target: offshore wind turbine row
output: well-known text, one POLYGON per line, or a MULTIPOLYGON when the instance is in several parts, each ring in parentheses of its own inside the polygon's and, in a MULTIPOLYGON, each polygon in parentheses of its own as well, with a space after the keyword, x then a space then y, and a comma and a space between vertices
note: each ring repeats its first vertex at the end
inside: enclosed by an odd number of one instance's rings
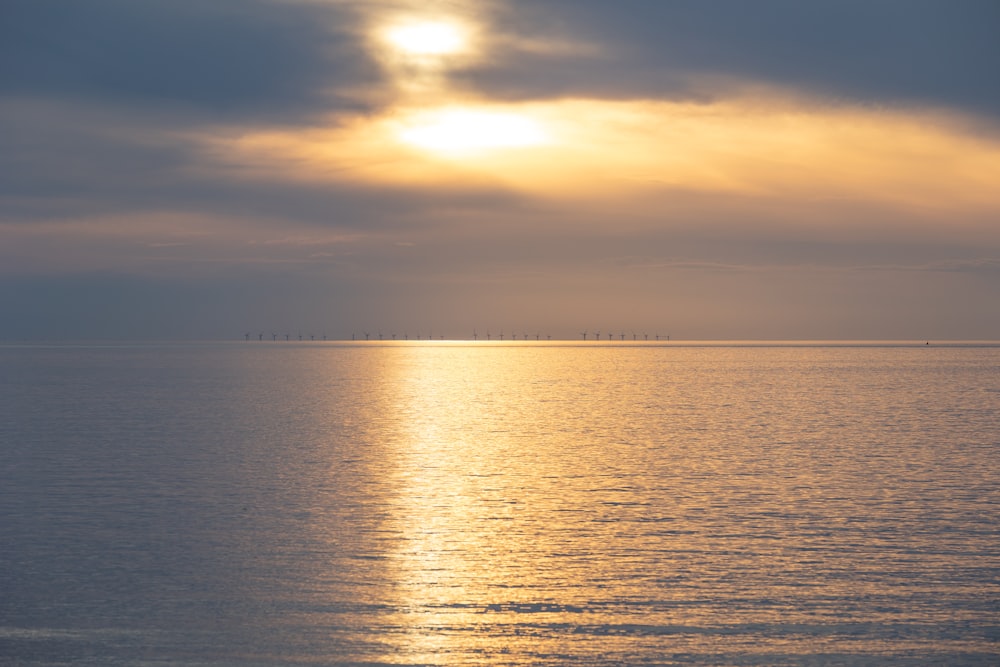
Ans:
MULTIPOLYGON (((377 332, 363 331, 360 335, 356 332, 351 334, 350 341, 373 341, 470 340, 469 338, 448 338, 443 334, 429 333, 425 336, 419 333, 413 338, 407 331, 401 335, 395 332, 386 334, 379 330, 377 332)), ((651 338, 657 342, 670 342, 670 335, 631 332, 627 334, 624 332, 603 334, 599 331, 584 331, 579 334, 583 341, 597 341, 606 340, 610 342, 618 341, 623 342, 627 340, 649 342, 651 338)), ((505 333, 502 329, 496 334, 487 329, 484 337, 475 329, 472 334, 471 340, 500 341, 531 341, 553 340, 552 335, 548 334, 522 332, 518 334, 513 332, 505 333)), ((306 335, 299 333, 295 336, 287 333, 280 335, 273 332, 268 335, 260 331, 257 335, 257 340, 262 342, 269 338, 273 343, 282 339, 286 342, 290 342, 294 339, 300 342, 307 340, 315 342, 318 337, 314 334, 306 335)), ((251 332, 245 332, 244 337, 248 343, 252 337, 251 332)), ((336 340, 324 335, 319 337, 320 341, 336 340)))

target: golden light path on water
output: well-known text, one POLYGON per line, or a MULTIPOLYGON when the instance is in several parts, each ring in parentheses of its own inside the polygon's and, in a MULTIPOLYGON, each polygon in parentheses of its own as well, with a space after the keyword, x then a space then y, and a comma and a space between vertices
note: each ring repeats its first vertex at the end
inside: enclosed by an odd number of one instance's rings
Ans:
MULTIPOLYGON (((634 476, 664 463, 642 440, 641 415, 635 414, 635 431, 629 437, 629 412, 644 410, 642 404, 623 404, 622 391, 649 397, 657 392, 656 386, 624 385, 613 376, 614 353, 607 355, 607 377, 590 377, 578 386, 566 386, 573 364, 543 348, 497 346, 490 348, 397 348, 389 371, 393 397, 389 410, 397 427, 387 454, 398 465, 391 486, 399 492, 396 509, 384 528, 399 539, 389 559, 407 642, 407 662, 438 663, 480 655, 488 659, 506 655, 567 656, 570 642, 580 655, 598 656, 616 642, 609 636, 581 636, 569 641, 559 627, 613 628, 651 616, 617 608, 632 601, 641 604, 647 593, 634 570, 652 565, 648 534, 624 535, 622 520, 649 505, 635 496, 634 476), (594 599, 595 595, 607 595, 610 606, 594 599)), ((699 612, 668 614, 670 623, 685 626, 705 620, 699 612)), ((673 517, 671 533, 687 534, 684 517, 673 517)), ((677 574, 664 559, 662 575, 669 578, 677 574)), ((679 589, 671 603, 680 603, 686 594, 679 589)), ((654 568, 641 576, 658 576, 654 568)))

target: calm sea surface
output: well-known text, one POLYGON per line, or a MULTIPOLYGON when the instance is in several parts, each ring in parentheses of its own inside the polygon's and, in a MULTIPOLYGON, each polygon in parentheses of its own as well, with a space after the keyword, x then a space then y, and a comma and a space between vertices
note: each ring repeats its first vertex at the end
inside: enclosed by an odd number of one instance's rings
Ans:
POLYGON ((185 665, 834 665, 1000 664, 1000 345, 682 345, 487 343, 242 343, 234 344, 0 346, 0 665, 185 665))

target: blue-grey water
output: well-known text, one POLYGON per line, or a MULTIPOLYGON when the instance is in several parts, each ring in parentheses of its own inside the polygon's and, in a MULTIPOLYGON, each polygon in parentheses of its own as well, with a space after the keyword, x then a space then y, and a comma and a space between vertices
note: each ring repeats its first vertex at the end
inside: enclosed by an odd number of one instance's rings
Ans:
POLYGON ((726 665, 1000 665, 1000 345, 682 345, 487 343, 250 343, 236 344, 0 345, 0 663, 14 665, 726 665))

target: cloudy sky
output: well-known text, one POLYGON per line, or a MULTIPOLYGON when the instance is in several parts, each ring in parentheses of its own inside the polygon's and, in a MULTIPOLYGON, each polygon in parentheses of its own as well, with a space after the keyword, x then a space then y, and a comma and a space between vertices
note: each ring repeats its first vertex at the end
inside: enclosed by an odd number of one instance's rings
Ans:
POLYGON ((0 340, 96 338, 241 338, 248 332, 348 338, 363 331, 470 338, 473 331, 579 338, 581 331, 670 334, 673 339, 1000 339, 1000 4, 994 0, 614 0, 1 0, 0 5, 0 340))

